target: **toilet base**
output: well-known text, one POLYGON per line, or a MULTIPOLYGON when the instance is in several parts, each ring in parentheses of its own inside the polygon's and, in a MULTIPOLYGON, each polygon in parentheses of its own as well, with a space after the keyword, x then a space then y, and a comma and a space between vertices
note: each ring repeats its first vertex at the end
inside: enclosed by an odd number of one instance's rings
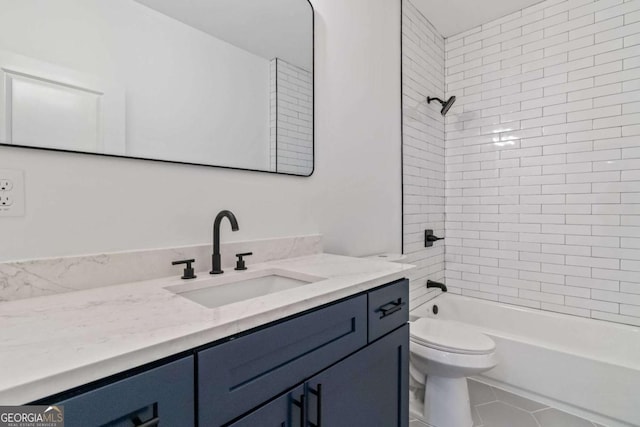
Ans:
POLYGON ((468 387, 466 377, 458 378, 453 378, 441 377, 430 375, 426 380, 423 415, 424 421, 434 427, 472 427, 473 423, 471 414, 468 387))

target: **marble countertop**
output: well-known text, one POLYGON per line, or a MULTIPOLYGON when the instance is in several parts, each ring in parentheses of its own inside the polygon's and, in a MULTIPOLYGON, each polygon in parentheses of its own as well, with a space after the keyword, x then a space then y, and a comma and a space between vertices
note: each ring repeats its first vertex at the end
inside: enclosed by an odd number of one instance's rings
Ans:
POLYGON ((223 276, 213 276, 201 271, 197 279, 186 281, 173 277, 8 302, 0 302, 0 405, 23 404, 181 352, 387 283, 405 277, 410 265, 324 254, 267 262, 250 266, 249 271, 239 272, 228 269, 223 276), (199 282, 218 277, 225 281, 240 279, 243 274, 275 269, 327 279, 288 290, 214 308, 207 308, 165 289, 183 283, 196 287, 199 282))

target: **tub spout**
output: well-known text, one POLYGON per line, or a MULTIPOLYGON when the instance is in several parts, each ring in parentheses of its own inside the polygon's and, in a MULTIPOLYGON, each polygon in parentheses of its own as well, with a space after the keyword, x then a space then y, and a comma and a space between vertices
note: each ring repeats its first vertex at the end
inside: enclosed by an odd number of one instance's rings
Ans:
POLYGON ((447 288, 445 284, 438 282, 430 280, 427 280, 427 288, 438 288, 442 290, 443 292, 447 292, 447 288))

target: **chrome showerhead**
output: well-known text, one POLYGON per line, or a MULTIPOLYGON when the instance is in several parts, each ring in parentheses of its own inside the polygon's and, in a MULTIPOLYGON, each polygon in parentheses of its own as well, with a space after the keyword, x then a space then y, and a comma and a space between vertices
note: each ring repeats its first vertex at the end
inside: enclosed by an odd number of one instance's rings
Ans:
POLYGON ((427 101, 429 104, 433 101, 438 101, 442 106, 441 112, 442 116, 445 116, 449 110, 456 100, 456 96, 451 96, 446 102, 438 98, 434 97, 429 97, 428 96, 427 101))

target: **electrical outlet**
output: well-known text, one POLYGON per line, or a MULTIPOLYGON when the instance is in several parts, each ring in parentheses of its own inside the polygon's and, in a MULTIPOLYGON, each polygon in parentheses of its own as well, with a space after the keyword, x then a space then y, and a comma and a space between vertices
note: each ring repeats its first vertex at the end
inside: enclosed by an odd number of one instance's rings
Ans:
POLYGON ((24 176, 22 171, 9 169, 0 169, 0 217, 23 217, 25 214, 25 199, 24 176))

